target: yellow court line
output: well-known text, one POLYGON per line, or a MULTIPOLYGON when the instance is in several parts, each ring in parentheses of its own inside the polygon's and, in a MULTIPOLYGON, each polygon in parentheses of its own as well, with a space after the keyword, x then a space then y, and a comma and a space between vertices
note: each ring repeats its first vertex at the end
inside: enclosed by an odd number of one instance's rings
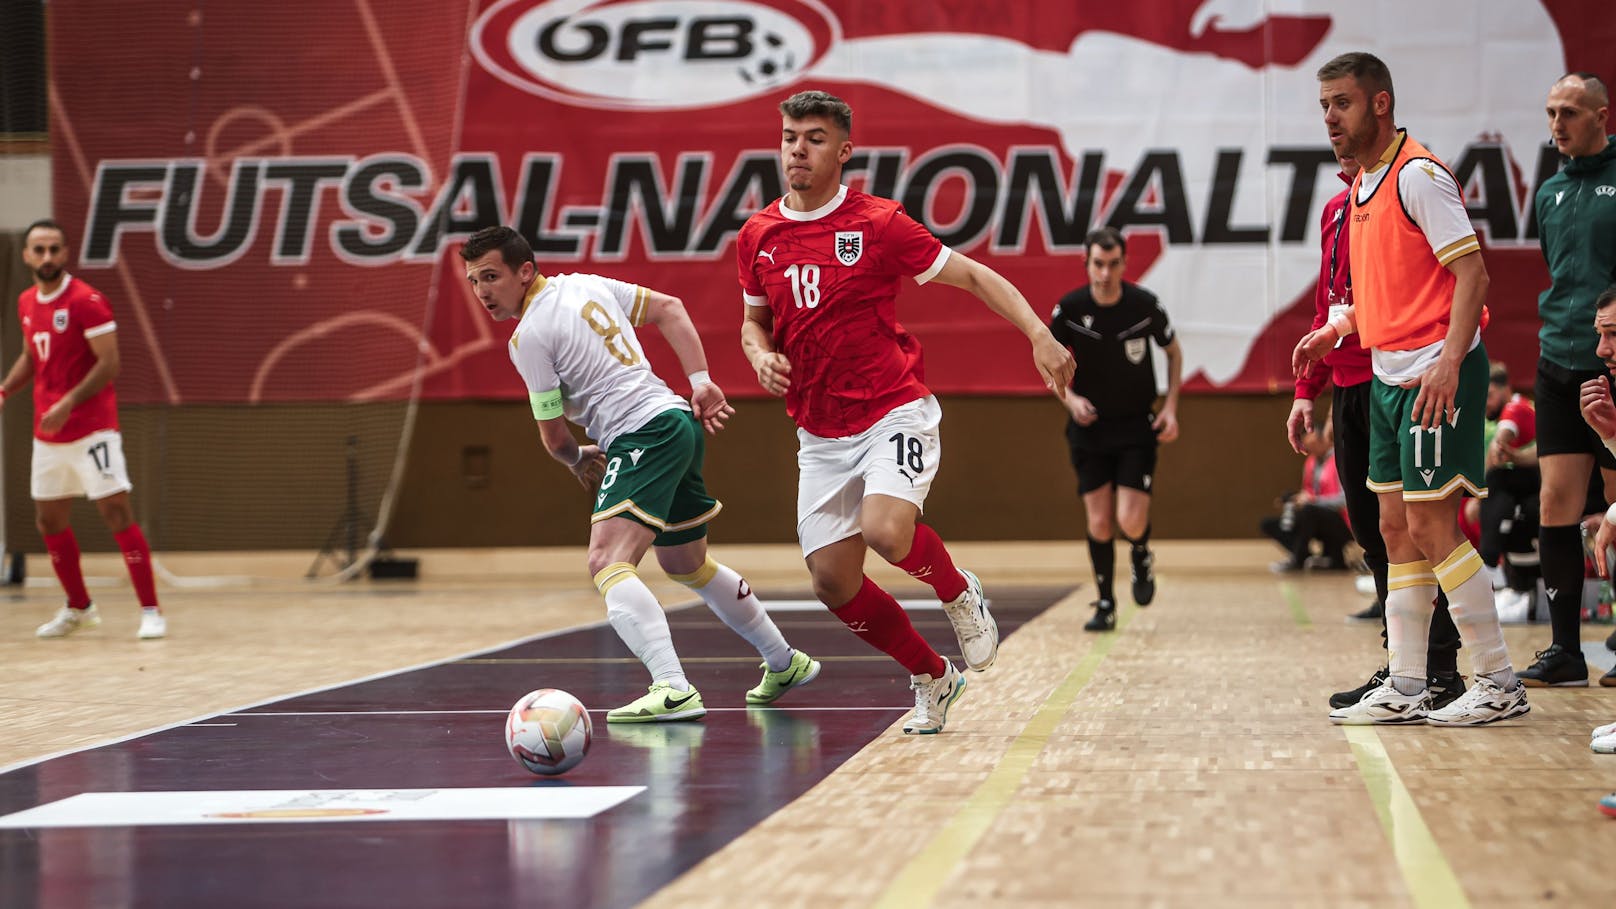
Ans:
POLYGON ((1116 631, 1098 637, 1083 658, 1049 696, 1010 745, 1004 757, 956 813, 897 874, 872 905, 881 909, 910 909, 931 904, 947 880, 1010 802, 1054 729, 1093 676, 1138 607, 1119 608, 1116 631))
POLYGON ((1295 583, 1286 581, 1280 583, 1280 589, 1290 609, 1294 621, 1300 627, 1308 628, 1313 625, 1295 583))
POLYGON ((1415 906, 1466 909, 1470 906, 1462 887, 1396 770, 1376 732, 1369 726, 1343 726, 1356 763, 1415 906))

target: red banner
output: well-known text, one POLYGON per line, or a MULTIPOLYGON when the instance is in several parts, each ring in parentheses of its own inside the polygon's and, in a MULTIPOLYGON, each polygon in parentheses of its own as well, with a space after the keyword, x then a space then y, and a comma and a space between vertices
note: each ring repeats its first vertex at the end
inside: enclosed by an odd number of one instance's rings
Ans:
MULTIPOLYGON (((856 111, 849 184, 898 199, 949 245, 1002 271, 1042 313, 1083 278, 1082 237, 1093 225, 1117 224, 1129 235, 1129 277, 1156 291, 1178 326, 1193 388, 1247 391, 1288 389, 1288 352, 1310 316, 1321 204, 1338 188, 1317 110, 1317 65, 1347 49, 1381 52, 1396 76, 1398 119, 1458 172, 1487 252, 1494 318, 1486 342, 1525 379, 1535 358, 1536 296, 1545 280, 1531 216, 1531 192, 1556 166, 1541 108, 1549 85, 1568 68, 1612 74, 1614 25, 1593 0, 1500 4, 1429 0, 1399 4, 1393 23, 1376 11, 1311 0, 1282 15, 1250 2, 865 4, 847 0, 527 0, 248 4, 198 12, 191 3, 154 2, 115 23, 88 0, 50 4, 52 135, 56 208, 79 258, 75 271, 115 301, 125 365, 119 391, 127 402, 255 402, 386 399, 408 396, 420 365, 427 397, 517 398, 522 390, 503 349, 506 335, 467 294, 457 240, 488 223, 513 223, 536 244, 542 271, 599 271, 683 297, 704 336, 715 375, 732 395, 760 394, 739 350, 733 235, 748 215, 781 193, 776 104, 790 92, 817 86, 845 97, 856 111)), ((905 290, 899 316, 926 346, 928 383, 943 393, 1041 393, 1024 340, 971 296, 945 287, 905 290)))

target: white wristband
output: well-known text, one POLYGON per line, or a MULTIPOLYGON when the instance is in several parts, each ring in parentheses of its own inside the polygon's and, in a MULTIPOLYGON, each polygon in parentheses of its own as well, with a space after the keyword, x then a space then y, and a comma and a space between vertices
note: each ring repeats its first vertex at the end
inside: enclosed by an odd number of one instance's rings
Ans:
POLYGON ((583 455, 581 446, 575 449, 575 456, 570 463, 565 464, 569 469, 576 466, 581 462, 583 455))
POLYGON ((692 390, 701 385, 712 384, 708 370, 702 370, 690 374, 688 377, 692 390))
POLYGON ((1339 338, 1343 338, 1353 333, 1353 326, 1351 321, 1345 312, 1339 312, 1330 318, 1327 323, 1331 327, 1337 332, 1339 338))

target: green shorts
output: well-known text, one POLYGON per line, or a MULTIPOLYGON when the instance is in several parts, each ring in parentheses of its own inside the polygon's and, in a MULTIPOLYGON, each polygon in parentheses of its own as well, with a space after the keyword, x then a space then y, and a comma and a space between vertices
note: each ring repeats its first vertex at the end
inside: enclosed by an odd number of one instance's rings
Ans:
POLYGON ((1405 501, 1441 501, 1462 488, 1478 498, 1486 496, 1484 435, 1488 364, 1485 347, 1480 343, 1468 353, 1460 365, 1453 423, 1444 422, 1431 429, 1423 429, 1410 417, 1419 387, 1406 389, 1373 379, 1370 424, 1369 488, 1377 493, 1402 492, 1405 501))
POLYGON ((616 438, 606 454, 606 470, 599 487, 591 523, 622 515, 658 531, 653 545, 670 547, 705 537, 707 522, 717 515, 723 506, 706 492, 702 474, 705 444, 701 428, 691 412, 674 409, 663 412, 641 428, 616 438))

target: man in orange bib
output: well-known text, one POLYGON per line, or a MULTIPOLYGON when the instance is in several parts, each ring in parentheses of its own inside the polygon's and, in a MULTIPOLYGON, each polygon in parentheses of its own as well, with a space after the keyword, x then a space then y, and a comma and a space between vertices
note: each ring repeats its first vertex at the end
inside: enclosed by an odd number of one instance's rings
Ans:
POLYGON ((1356 703, 1329 714, 1337 725, 1389 724, 1482 725, 1524 714, 1530 709, 1522 686, 1512 670, 1481 558, 1456 527, 1462 492, 1486 496, 1483 434, 1489 363, 1479 335, 1486 322, 1487 274, 1459 186, 1447 166, 1395 124, 1393 83, 1385 63, 1369 53, 1347 53, 1319 69, 1320 105, 1334 151, 1361 164, 1350 193, 1349 250, 1353 305, 1301 340, 1292 361, 1300 374, 1330 350, 1341 337, 1356 332, 1371 351, 1374 376, 1368 486, 1378 494, 1389 565, 1386 603, 1390 677, 1356 703), (1448 595, 1451 614, 1472 657, 1475 684, 1461 697, 1441 709, 1432 709, 1427 690, 1427 639, 1438 586, 1448 595))

